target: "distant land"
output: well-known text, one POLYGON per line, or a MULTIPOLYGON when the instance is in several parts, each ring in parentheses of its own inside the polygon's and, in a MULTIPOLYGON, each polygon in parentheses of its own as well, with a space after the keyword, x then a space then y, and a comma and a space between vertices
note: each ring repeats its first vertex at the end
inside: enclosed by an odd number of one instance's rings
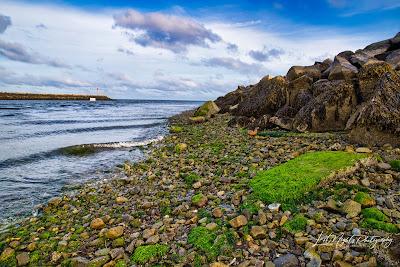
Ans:
POLYGON ((0 92, 0 100, 87 100, 87 102, 91 98, 95 98, 96 100, 100 100, 104 101, 111 100, 108 96, 102 95, 92 95, 70 94, 45 94, 23 93, 16 93, 4 92, 0 92))

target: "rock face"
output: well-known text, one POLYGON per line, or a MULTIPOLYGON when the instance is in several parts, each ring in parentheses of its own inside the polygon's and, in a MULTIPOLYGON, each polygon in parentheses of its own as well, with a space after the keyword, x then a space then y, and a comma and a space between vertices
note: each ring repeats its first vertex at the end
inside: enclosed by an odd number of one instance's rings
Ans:
POLYGON ((234 116, 230 123, 231 126, 265 129, 279 127, 288 130, 321 132, 326 131, 340 131, 347 130, 352 141, 357 143, 371 145, 388 143, 396 146, 400 144, 400 32, 394 38, 374 43, 356 51, 345 51, 338 54, 333 61, 328 59, 310 66, 295 66, 291 67, 285 77, 279 76, 272 78, 266 75, 259 83, 245 87, 240 85, 237 90, 215 100, 222 114, 228 112, 234 116))

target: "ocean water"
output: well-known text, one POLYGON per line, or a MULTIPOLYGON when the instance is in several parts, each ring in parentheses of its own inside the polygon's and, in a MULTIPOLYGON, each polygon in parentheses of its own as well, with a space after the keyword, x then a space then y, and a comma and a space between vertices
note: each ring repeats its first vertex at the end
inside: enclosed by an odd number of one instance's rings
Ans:
POLYGON ((138 161, 144 156, 138 146, 159 140, 167 133, 166 125, 168 117, 197 106, 202 102, 184 101, 116 100, 107 102, 99 101, 95 102, 83 101, 0 101, 0 226, 17 220, 36 211, 34 207, 59 194, 66 188, 89 180, 104 179, 109 178, 116 169, 117 165, 127 160, 132 161, 138 161), (62 148, 85 145, 95 149, 96 153, 80 156, 65 154, 62 148))

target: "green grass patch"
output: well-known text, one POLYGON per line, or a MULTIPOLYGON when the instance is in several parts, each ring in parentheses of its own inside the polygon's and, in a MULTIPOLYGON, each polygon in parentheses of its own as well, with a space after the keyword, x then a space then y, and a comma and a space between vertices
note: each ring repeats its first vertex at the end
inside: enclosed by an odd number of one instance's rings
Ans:
POLYGON ((218 154, 225 148, 225 144, 221 142, 212 142, 214 143, 210 143, 201 145, 201 147, 205 149, 209 149, 213 154, 218 154))
POLYGON ((62 154, 72 156, 86 156, 94 153, 97 151, 92 147, 88 146, 78 145, 79 146, 74 146, 66 147, 61 149, 62 154))
POLYGON ((363 209, 361 213, 362 213, 363 217, 367 219, 374 219, 380 221, 388 222, 390 221, 388 217, 378 209, 374 207, 370 208, 367 208, 363 209))
POLYGON ((384 222, 371 218, 366 218, 368 219, 364 219, 360 224, 361 227, 366 228, 370 228, 380 230, 382 230, 386 232, 394 233, 398 233, 399 231, 398 227, 395 225, 391 223, 388 223, 384 222))
POLYGON ((174 125, 170 127, 170 132, 175 133, 179 133, 183 132, 183 127, 174 125))
POLYGON ((131 262, 139 264, 143 264, 147 263, 152 260, 156 260, 162 258, 169 250, 169 246, 167 245, 160 244, 156 244, 154 245, 145 245, 137 247, 131 257, 131 262))
POLYGON ((193 184, 200 180, 200 176, 195 173, 191 172, 193 173, 181 173, 180 175, 184 180, 187 185, 191 187, 193 184))
POLYGON ((400 172, 400 160, 393 160, 391 161, 390 162, 390 166, 391 166, 393 170, 400 172))
MULTIPOLYGON (((357 192, 357 193, 354 198, 354 202, 355 201, 359 203, 364 206, 368 206, 369 202, 370 203, 375 203, 375 199, 371 197, 368 193, 362 192, 357 192)), ((369 206, 373 206, 371 205, 369 205, 369 206)))
POLYGON ((374 229, 381 230, 392 233, 398 233, 399 231, 398 227, 390 222, 390 220, 386 215, 376 208, 372 207, 374 208, 367 208, 362 210, 362 214, 364 218, 360 224, 361 227, 374 229))
POLYGON ((294 216, 294 218, 285 223, 283 227, 291 233, 293 233, 300 232, 305 230, 307 225, 307 219, 302 214, 298 214, 294 216))
POLYGON ((253 190, 255 196, 259 199, 268 203, 278 202, 284 204, 292 205, 301 201, 306 193, 316 189, 319 183, 330 174, 341 169, 352 166, 358 160, 366 156, 362 154, 344 152, 340 151, 325 151, 321 152, 312 152, 306 153, 281 165, 275 167, 268 170, 259 172, 250 182, 250 186, 253 190))
POLYGON ((235 238, 232 232, 226 231, 228 232, 218 235, 214 232, 209 230, 206 227, 200 226, 197 227, 193 228, 190 232, 188 236, 188 243, 192 245, 201 251, 206 255, 209 260, 214 260, 218 255, 226 253, 231 250, 232 247, 235 242, 235 238))

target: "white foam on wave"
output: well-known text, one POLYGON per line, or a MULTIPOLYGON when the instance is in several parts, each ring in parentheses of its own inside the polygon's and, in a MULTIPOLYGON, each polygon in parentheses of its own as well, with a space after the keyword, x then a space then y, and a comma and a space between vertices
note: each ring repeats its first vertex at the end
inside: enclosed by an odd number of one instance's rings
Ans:
POLYGON ((90 146, 96 148, 129 148, 133 147, 144 146, 161 141, 165 137, 161 136, 158 136, 157 138, 140 141, 130 141, 120 142, 106 143, 96 144, 84 145, 86 146, 90 146))

